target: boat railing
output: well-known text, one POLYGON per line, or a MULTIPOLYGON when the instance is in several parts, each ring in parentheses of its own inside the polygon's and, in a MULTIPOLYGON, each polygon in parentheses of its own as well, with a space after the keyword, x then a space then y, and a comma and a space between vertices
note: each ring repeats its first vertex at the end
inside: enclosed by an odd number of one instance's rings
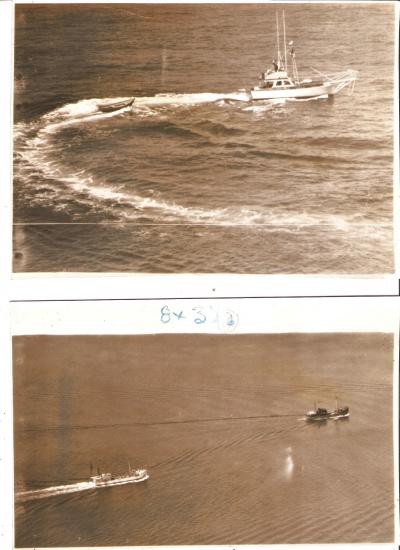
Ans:
POLYGON ((344 88, 348 86, 349 88, 349 96, 354 92, 355 83, 358 78, 358 71, 353 69, 349 69, 337 73, 333 73, 327 74, 320 71, 312 67, 312 70, 327 81, 328 81, 334 86, 333 91, 335 94, 340 91, 344 88))

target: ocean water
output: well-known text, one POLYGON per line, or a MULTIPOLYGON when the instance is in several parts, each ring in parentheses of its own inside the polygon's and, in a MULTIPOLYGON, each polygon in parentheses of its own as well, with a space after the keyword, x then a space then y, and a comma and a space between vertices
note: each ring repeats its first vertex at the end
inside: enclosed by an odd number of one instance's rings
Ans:
POLYGON ((104 471, 125 473, 129 459, 132 466, 147 467, 151 478, 145 483, 61 495, 15 503, 16 547, 138 545, 387 542, 393 540, 394 515, 392 425, 392 379, 393 337, 385 334, 290 334, 282 335, 195 335, 14 337, 14 409, 15 491, 19 492, 88 480, 90 463, 104 471), (334 409, 336 396, 340 405, 350 406, 350 418, 336 421, 307 423, 303 414, 316 405, 334 409))
POLYGON ((345 89, 332 100, 243 102, 223 100, 228 95, 256 84, 259 73, 267 68, 275 54, 275 14, 282 6, 274 4, 182 5, 17 5, 15 16, 14 177, 14 271, 20 271, 304 273, 387 273, 393 270, 392 208, 394 4, 300 4, 285 4, 287 40, 294 40, 300 77, 308 77, 314 69, 327 73, 353 69, 360 73, 352 96, 345 89), (99 103, 135 96, 134 107, 106 115, 98 110, 99 103))

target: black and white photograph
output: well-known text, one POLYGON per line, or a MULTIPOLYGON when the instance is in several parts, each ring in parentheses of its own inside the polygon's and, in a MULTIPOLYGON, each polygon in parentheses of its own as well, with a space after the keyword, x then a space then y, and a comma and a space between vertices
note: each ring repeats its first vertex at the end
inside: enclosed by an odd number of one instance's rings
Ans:
POLYGON ((1 94, 6 131, 1 138, 3 183, 0 201, 3 235, 0 308, 2 362, 0 390, 1 484, 5 504, 0 519, 0 539, 7 550, 126 548, 256 547, 262 550, 302 546, 398 550, 399 538, 399 247, 399 122, 398 91, 399 5, 394 1, 148 2, 8 0, 0 4, 0 39, 6 79, 1 94))
POLYGON ((15 494, 15 544, 17 548, 116 546, 148 546, 322 543, 388 543, 394 541, 393 380, 393 333, 342 333, 87 335, 38 335, 14 336, 13 346, 15 494))
POLYGON ((16 3, 14 16, 13 237, 13 273, 51 272, 126 273, 189 273, 373 275, 394 273, 393 203, 394 167, 395 68, 396 2, 321 2, 217 4, 16 3))

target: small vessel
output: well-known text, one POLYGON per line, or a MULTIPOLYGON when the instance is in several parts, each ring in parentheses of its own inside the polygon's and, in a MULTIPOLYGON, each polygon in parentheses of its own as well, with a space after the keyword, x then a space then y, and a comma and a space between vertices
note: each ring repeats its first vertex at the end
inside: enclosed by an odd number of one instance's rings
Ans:
POLYGON ((90 483, 92 483, 94 488, 103 487, 107 487, 117 485, 121 485, 131 483, 136 483, 147 480, 149 476, 146 469, 141 469, 131 470, 129 467, 129 473, 123 476, 115 477, 110 473, 99 473, 96 475, 90 477, 90 483))
POLYGON ((337 408, 333 411, 332 412, 330 417, 334 419, 338 418, 342 418, 349 417, 350 415, 348 406, 344 406, 346 407, 341 407, 337 408))
POLYGON ((25 501, 43 498, 53 496, 78 492, 86 490, 107 487, 111 487, 117 485, 122 485, 132 483, 137 483, 145 481, 150 478, 146 469, 139 469, 133 470, 129 467, 128 473, 125 475, 115 477, 110 473, 102 473, 98 470, 97 475, 91 476, 88 481, 71 484, 54 486, 41 489, 19 492, 15 493, 15 501, 25 501))
POLYGON ((327 409, 318 407, 317 409, 316 407, 312 410, 307 412, 306 415, 306 419, 312 421, 316 421, 327 420, 329 417, 329 413, 327 409))
POLYGON ((98 107, 99 110, 106 113, 116 111, 130 106, 134 103, 135 99, 133 96, 132 98, 118 102, 110 103, 99 104, 98 107))
POLYGON ((349 406, 339 407, 336 398, 336 407, 333 411, 329 411, 325 408, 322 408, 314 406, 314 409, 306 413, 306 419, 309 421, 325 421, 329 419, 335 420, 341 418, 346 418, 350 417, 349 406))
POLYGON ((280 44, 280 28, 278 15, 276 12, 277 40, 277 53, 270 69, 261 73, 258 85, 249 90, 250 100, 288 99, 307 99, 321 97, 330 97, 345 87, 351 84, 353 89, 357 78, 357 72, 350 69, 346 71, 332 75, 325 75, 316 70, 319 75, 319 79, 308 78, 300 80, 297 68, 296 57, 293 41, 289 41, 290 53, 292 64, 292 75, 288 74, 288 48, 286 42, 286 34, 285 15, 282 11, 282 17, 284 54, 282 56, 280 44))

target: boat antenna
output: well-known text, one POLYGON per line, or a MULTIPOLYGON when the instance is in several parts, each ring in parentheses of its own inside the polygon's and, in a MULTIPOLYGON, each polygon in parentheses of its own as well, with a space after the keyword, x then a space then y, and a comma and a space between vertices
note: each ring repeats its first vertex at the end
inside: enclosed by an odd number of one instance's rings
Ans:
POLYGON ((92 477, 93 473, 93 465, 94 464, 90 463, 90 477, 92 477))
POLYGON ((277 37, 277 53, 278 69, 280 69, 281 54, 280 53, 280 44, 279 25, 279 19, 278 12, 276 12, 276 19, 277 37))
POLYGON ((130 475, 131 473, 131 467, 129 459, 128 460, 128 471, 130 475))
POLYGON ((287 70, 287 54, 286 39, 286 35, 285 16, 285 12, 283 9, 282 13, 283 27, 283 31, 284 49, 284 54, 285 70, 287 70))
POLYGON ((100 470, 98 466, 97 467, 97 475, 100 475, 100 470))
POLYGON ((291 41, 290 40, 289 45, 291 48, 290 53, 292 60, 292 67, 293 77, 296 84, 300 83, 299 82, 299 77, 297 69, 297 66, 295 58, 295 51, 293 43, 293 41, 291 41))

